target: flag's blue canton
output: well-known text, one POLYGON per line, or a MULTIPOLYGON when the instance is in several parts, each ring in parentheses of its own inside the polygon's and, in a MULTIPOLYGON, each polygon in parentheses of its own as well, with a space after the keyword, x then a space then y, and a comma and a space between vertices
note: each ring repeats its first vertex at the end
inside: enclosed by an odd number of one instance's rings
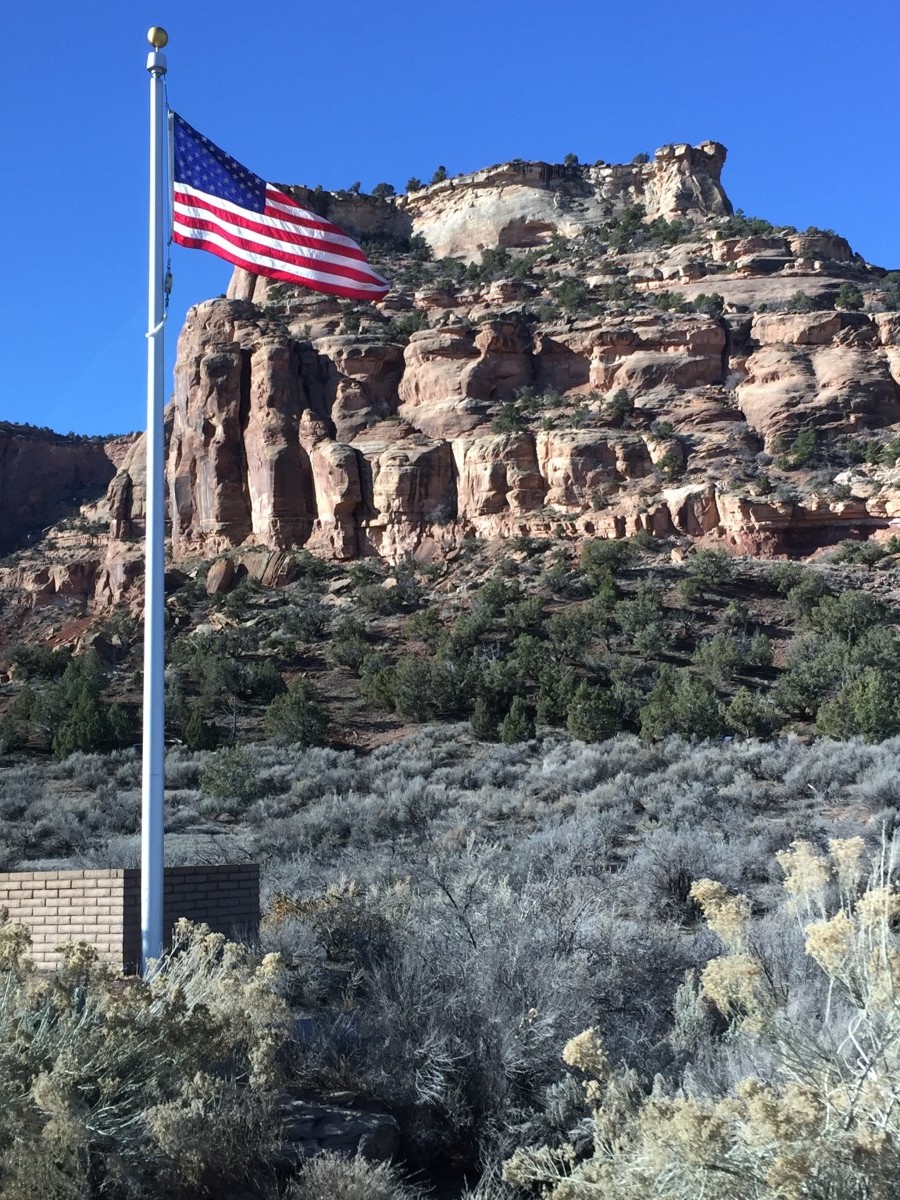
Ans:
POLYGON ((174 157, 175 181, 228 201, 238 206, 261 214, 265 207, 266 182, 229 156, 208 139, 195 130, 176 114, 174 114, 174 157))

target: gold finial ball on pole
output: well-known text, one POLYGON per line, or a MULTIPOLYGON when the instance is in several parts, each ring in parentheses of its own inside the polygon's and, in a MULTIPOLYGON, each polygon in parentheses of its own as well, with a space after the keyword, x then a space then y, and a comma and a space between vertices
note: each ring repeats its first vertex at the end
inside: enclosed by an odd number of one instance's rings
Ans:
POLYGON ((147 34, 147 40, 155 49, 160 50, 165 47, 168 41, 168 35, 166 30, 161 27, 155 26, 150 28, 147 34))

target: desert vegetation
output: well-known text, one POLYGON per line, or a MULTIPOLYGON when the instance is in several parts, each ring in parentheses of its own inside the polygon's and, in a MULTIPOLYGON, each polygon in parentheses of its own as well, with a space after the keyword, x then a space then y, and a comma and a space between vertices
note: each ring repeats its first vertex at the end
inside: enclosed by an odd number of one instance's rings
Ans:
MULTIPOLYGON (((225 596, 209 599, 198 576, 169 595, 172 634, 167 682, 167 721, 170 736, 192 750, 234 746, 265 736, 304 745, 375 745, 389 728, 399 732, 418 722, 467 719, 482 740, 528 740, 537 726, 565 728, 582 740, 594 742, 627 730, 653 741, 671 734, 702 737, 763 735, 778 730, 880 740, 900 733, 900 652, 894 604, 871 573, 893 562, 895 542, 841 544, 830 560, 810 567, 788 562, 767 566, 704 548, 675 565, 649 536, 623 541, 589 541, 576 556, 564 543, 525 537, 510 543, 509 554, 498 561, 473 542, 455 565, 385 564, 365 559, 346 569, 298 554, 294 583, 267 591, 246 579, 225 596)), ((136 741, 138 627, 119 621, 90 651, 72 658, 69 650, 15 646, 8 651, 14 680, 1 689, 0 741, 12 755, 52 754, 61 761, 74 751, 125 749, 136 741)))
MULTIPOLYGON (((369 753, 273 743, 210 751, 171 750, 167 770, 170 861, 215 861, 254 856, 263 866, 265 915, 257 951, 235 951, 188 933, 167 989, 192 972, 204 1004, 226 968, 267 999, 252 1002, 279 1078, 313 1090, 363 1095, 397 1117, 402 1133, 402 1170, 377 1176, 385 1198, 398 1200, 419 1184, 454 1181, 487 1196, 533 1196, 535 1180, 559 1190, 599 1171, 594 1131, 616 1111, 626 1124, 616 1145, 624 1181, 651 1178, 644 1156, 657 1120, 711 1122, 738 1106, 707 1161, 658 1160, 659 1172, 676 1171, 685 1195, 723 1160, 740 1162, 757 1131, 743 1079, 758 1075, 762 1100, 783 1105, 785 1046, 831 1045, 831 1065, 810 1060, 809 1072, 852 1068, 851 1042, 836 1050, 857 998, 849 965, 831 986, 817 959, 802 954, 811 922, 862 920, 870 855, 890 871, 888 844, 897 824, 896 741, 756 739, 694 743, 674 736, 653 742, 628 733, 591 745, 547 729, 529 741, 492 745, 459 724, 429 727, 369 753), (585 1105, 588 1060, 605 1064, 585 1105), (741 969, 759 990, 722 998, 741 986, 741 969), (801 866, 820 891, 799 894, 801 866), (584 1054, 562 1048, 588 1030, 584 1054), (294 1015, 289 1029, 279 1023, 282 1004, 294 1015)), ((94 864, 136 862, 139 764, 133 750, 0 770, 0 796, 7 862, 94 864)), ((224 1062, 199 1041, 181 1075, 151 1085, 177 1118, 202 1130, 204 1101, 179 1091, 198 1069, 232 1096, 235 1145, 258 1188, 282 1186, 258 1166, 272 1143, 255 1140, 272 1091, 247 1085, 251 1068, 224 1062)), ((782 1148, 842 1180, 820 1112, 782 1148)), ((322 1163, 297 1181, 300 1197, 319 1171, 338 1196, 354 1197, 376 1170, 361 1163, 322 1163)), ((247 1186, 232 1157, 198 1164, 192 1177, 199 1189, 247 1186)), ((26 1087, 33 1138, 57 1111, 34 1081, 26 1087)), ((780 1146, 775 1134, 749 1196, 781 1196, 767 1178, 780 1146)), ((150 1180, 158 1179, 186 1135, 176 1122, 165 1150, 153 1149, 150 1180)), ((67 1158, 108 1172, 111 1140, 67 1158)), ((99 995, 116 995, 114 981, 75 958, 66 971, 86 971, 99 995)), ((151 1135, 142 1114, 129 1136, 143 1155, 151 1135)), ((71 977, 64 972, 50 993, 71 1006, 71 977)), ((238 1020, 226 988, 220 1021, 238 1020)), ((873 1152, 872 1179, 891 1161, 873 1152)), ((157 1019, 178 1021, 175 998, 157 1019)), ((888 926, 877 944, 889 949, 895 936, 888 926)), ((882 1153, 893 1153, 889 1128, 882 1153)))

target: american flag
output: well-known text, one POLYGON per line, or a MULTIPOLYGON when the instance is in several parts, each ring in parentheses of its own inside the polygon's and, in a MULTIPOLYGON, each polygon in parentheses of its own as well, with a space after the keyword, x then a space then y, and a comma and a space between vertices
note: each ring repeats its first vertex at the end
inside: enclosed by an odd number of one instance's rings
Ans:
POLYGON ((372 269, 358 244, 332 223, 299 205, 296 201, 237 162, 173 113, 174 147, 174 241, 179 244, 208 251, 252 273, 351 299, 377 301, 385 296, 391 285, 372 269))

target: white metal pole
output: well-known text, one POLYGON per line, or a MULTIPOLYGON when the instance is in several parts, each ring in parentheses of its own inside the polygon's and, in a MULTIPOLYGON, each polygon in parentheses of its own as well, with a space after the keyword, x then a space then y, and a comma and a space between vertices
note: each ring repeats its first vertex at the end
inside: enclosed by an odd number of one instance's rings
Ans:
POLYGON ((164 30, 154 26, 147 35, 153 49, 146 60, 150 78, 150 140, 146 472, 145 576, 141 875, 142 972, 146 973, 151 959, 159 959, 163 945, 164 836, 164 376, 165 168, 166 156, 164 82, 167 65, 161 50, 169 40, 164 30))

